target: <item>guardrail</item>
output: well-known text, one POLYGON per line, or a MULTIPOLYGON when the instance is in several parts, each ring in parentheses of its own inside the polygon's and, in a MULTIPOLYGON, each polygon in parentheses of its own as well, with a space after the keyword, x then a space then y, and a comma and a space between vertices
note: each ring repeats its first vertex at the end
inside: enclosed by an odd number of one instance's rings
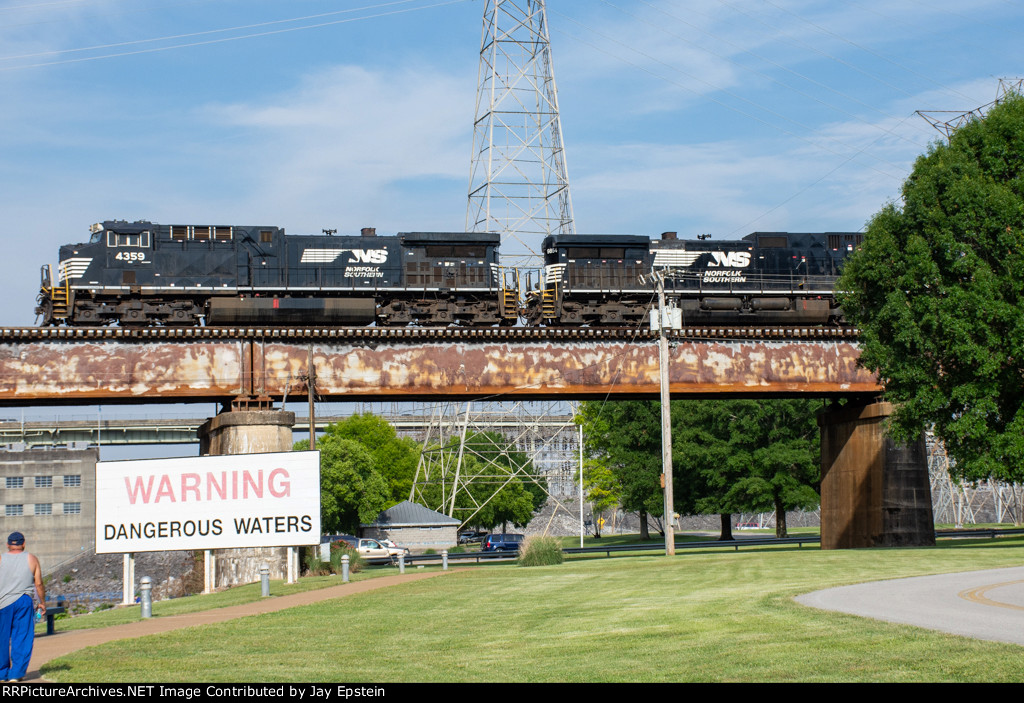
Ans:
MULTIPOLYGON (((799 548, 806 544, 820 543, 820 537, 816 535, 781 538, 766 537, 720 541, 716 540, 676 542, 676 551, 683 551, 693 549, 716 548, 733 548, 736 552, 742 547, 763 547, 796 544, 799 548)), ((613 545, 562 549, 566 555, 585 554, 604 554, 609 557, 614 553, 657 551, 664 551, 664 542, 634 545, 613 545)), ((474 561, 478 563, 485 561, 510 560, 517 558, 518 552, 464 552, 447 554, 449 562, 462 561, 474 561)), ((443 559, 441 554, 407 555, 404 560, 407 565, 437 563, 443 559)), ((387 563, 386 560, 374 560, 374 563, 387 563)))
MULTIPOLYGON (((743 538, 723 541, 719 540, 711 540, 676 542, 676 552, 700 549, 731 548, 737 552, 742 548, 760 548, 772 546, 797 545, 799 549, 806 544, 820 544, 821 540, 819 534, 781 538, 770 537, 758 538, 743 538)), ((637 552, 656 552, 665 551, 664 542, 646 544, 594 546, 581 548, 564 548, 563 553, 567 555, 600 554, 610 557, 614 554, 637 552)), ((1011 535, 1024 535, 1024 528, 979 528, 966 530, 935 530, 936 538, 992 538, 1011 535)), ((479 563, 484 561, 511 560, 519 555, 515 552, 464 552, 466 553, 448 553, 448 562, 471 561, 479 563)), ((427 555, 410 555, 405 558, 406 565, 439 563, 442 559, 441 553, 427 555)), ((383 559, 378 563, 386 563, 383 559)))
POLYGON ((1024 534, 1024 528, 976 528, 964 529, 953 529, 935 530, 936 537, 955 537, 959 538, 980 537, 995 538, 1000 536, 1013 535, 1020 535, 1024 534))

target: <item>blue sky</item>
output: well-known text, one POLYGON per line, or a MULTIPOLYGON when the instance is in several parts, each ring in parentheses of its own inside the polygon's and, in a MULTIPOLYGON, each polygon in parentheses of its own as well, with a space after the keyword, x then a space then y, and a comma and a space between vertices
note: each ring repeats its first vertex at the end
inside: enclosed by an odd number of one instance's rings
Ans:
MULTIPOLYGON (((0 325, 31 325, 40 265, 55 262, 59 244, 86 239, 90 223, 113 218, 204 224, 271 224, 295 233, 374 226, 381 232, 464 229, 483 0, 289 0, 0 0, 0 208, 5 222, 7 253, 0 261, 6 297, 0 325)), ((548 9, 571 187, 579 232, 711 234, 725 240, 756 230, 858 230, 888 200, 895 199, 915 157, 940 136, 914 110, 971 110, 996 98, 997 78, 1024 75, 1024 3, 1007 0, 857 0, 841 3, 812 0, 549 0, 548 9)))

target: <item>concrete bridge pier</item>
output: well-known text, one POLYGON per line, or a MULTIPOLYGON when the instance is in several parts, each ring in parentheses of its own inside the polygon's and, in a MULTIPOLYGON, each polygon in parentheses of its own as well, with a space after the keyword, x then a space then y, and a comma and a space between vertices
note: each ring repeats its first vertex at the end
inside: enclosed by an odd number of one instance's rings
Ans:
POLYGON ((899 445, 884 435, 884 422, 892 413, 892 405, 884 402, 874 402, 867 405, 848 406, 827 410, 820 415, 822 476, 821 489, 821 548, 828 549, 898 546, 935 546, 934 525, 924 437, 911 446, 899 445))
MULTIPOLYGON (((201 455, 226 455, 291 451, 293 445, 292 430, 295 420, 294 413, 274 410, 235 410, 220 413, 198 428, 201 455)), ((263 563, 269 564, 271 579, 286 579, 288 572, 288 548, 248 548, 213 550, 215 568, 211 586, 221 588, 260 581, 260 568, 263 563)))

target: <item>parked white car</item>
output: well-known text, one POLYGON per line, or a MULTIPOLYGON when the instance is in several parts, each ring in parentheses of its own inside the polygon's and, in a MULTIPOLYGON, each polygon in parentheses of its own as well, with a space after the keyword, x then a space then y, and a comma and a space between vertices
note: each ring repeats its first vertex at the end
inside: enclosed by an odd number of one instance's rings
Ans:
POLYGON ((391 556, 409 555, 409 549, 400 547, 389 539, 378 540, 380 544, 387 548, 391 556))

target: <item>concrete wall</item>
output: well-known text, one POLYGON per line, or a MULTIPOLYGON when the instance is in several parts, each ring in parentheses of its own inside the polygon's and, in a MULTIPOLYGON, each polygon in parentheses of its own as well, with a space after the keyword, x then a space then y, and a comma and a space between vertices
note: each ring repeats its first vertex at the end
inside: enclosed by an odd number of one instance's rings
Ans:
POLYGON ((98 448, 68 449, 51 449, 0 450, 0 503, 4 504, 0 516, 0 545, 12 531, 20 531, 26 536, 26 549, 39 558, 44 573, 50 571, 60 563, 94 547, 95 495, 95 478, 98 448), (19 479, 23 487, 7 488, 9 479, 19 479), (21 515, 10 515, 20 510, 21 515))
POLYGON ((395 527, 384 529, 373 527, 365 527, 360 530, 363 537, 375 539, 388 538, 395 542, 398 546, 409 549, 411 553, 421 553, 429 549, 441 550, 450 548, 457 545, 457 525, 450 526, 421 526, 395 527))
MULTIPOLYGON (((294 413, 284 411, 259 410, 226 412, 211 418, 199 428, 200 455, 224 455, 291 451, 293 447, 292 432, 294 413)), ((287 548, 245 548, 237 549, 214 550, 215 562, 215 588, 222 588, 260 581, 260 569, 263 562, 270 566, 270 579, 283 579, 287 578, 287 548)))

